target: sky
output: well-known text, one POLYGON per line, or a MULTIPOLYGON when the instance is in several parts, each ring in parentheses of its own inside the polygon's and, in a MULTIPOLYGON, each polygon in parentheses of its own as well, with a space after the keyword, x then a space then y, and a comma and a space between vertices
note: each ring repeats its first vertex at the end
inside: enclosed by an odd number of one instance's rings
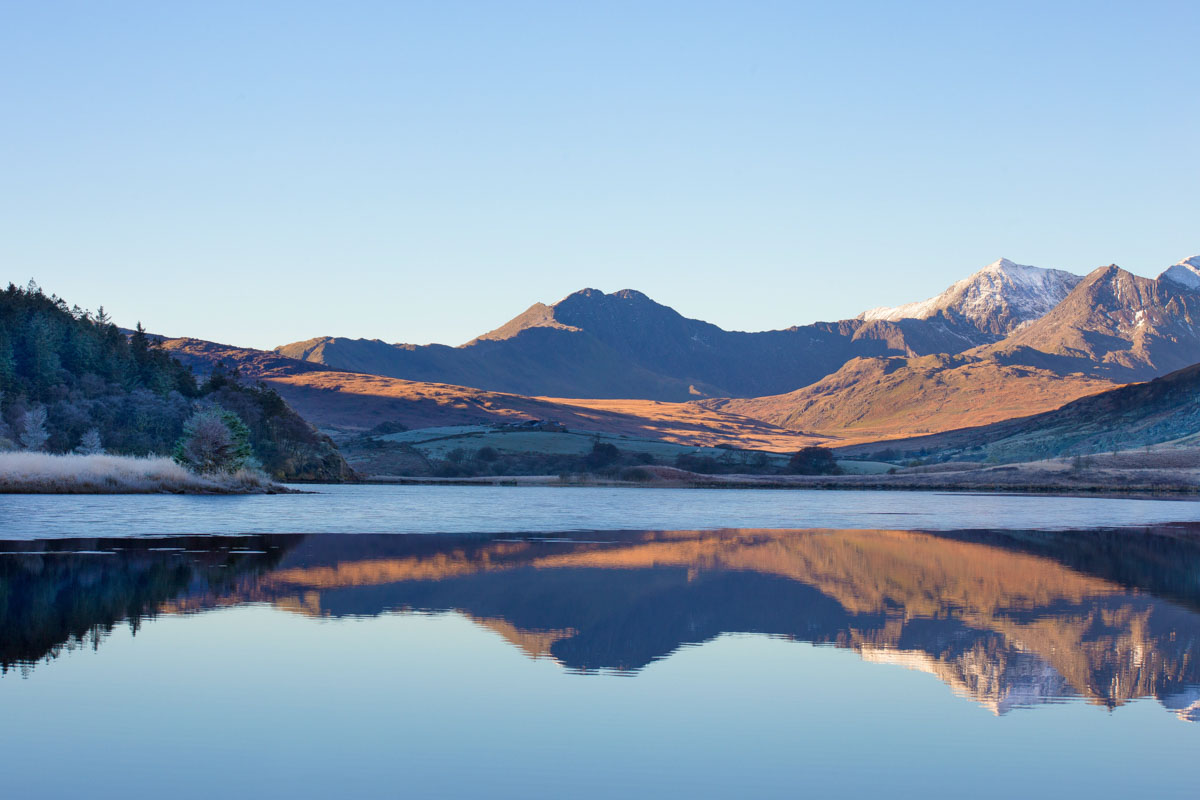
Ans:
POLYGON ((119 324, 261 348, 326 335, 459 344, 508 320, 535 302, 553 302, 580 288, 637 289, 683 313, 733 330, 760 330, 852 316, 866 308, 923 299, 997 258, 1082 273, 1111 262, 1148 276, 1200 251, 1200 59, 1200 3, 1088 3, 518 2, 28 2, 0 0, 0 282, 30 280, 86 309, 103 305, 119 324))

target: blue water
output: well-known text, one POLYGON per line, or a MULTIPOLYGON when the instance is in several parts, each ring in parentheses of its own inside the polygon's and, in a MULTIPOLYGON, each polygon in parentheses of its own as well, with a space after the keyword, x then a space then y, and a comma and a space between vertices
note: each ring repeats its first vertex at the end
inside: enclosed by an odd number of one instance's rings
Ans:
POLYGON ((422 797, 579 798, 672 797, 1194 797, 1200 737, 1200 528, 1191 502, 887 493, 338 486, 319 494, 270 497, 0 497, 0 798, 422 797))
POLYGON ((556 487, 348 486, 295 487, 315 492, 303 495, 203 496, 153 495, 0 495, 0 539, 70 536, 136 536, 190 533, 413 533, 654 529, 709 529, 729 527, 954 529, 959 528, 1069 528, 1153 524, 1172 521, 1200 521, 1200 501, 907 492, 800 490, 703 490, 556 487))

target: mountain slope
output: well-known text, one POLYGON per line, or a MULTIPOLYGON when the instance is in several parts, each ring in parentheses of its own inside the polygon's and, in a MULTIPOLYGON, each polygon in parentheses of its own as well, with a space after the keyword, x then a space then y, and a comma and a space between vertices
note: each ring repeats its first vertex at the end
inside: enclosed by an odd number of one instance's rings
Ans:
POLYGON ((359 433, 386 422, 412 428, 515 422, 531 419, 553 419, 573 429, 644 437, 697 446, 735 445, 739 447, 787 452, 812 444, 822 444, 829 439, 783 429, 765 422, 688 404, 638 400, 539 398, 429 382, 420 382, 336 370, 271 353, 192 339, 167 339, 163 348, 199 372, 208 372, 217 361, 238 369, 243 376, 260 381, 274 390, 311 423, 327 429, 359 433))
POLYGON ((1050 312, 1017 328, 1005 339, 951 356, 862 359, 848 362, 841 370, 794 392, 760 398, 700 401, 707 407, 761 419, 777 425, 833 436, 887 438, 951 430, 1049 411, 1075 399, 1109 389, 1116 384, 1146 380, 1200 362, 1200 294, 1172 281, 1141 278, 1112 265, 1092 271, 1050 312))
POLYGON ((929 319, 938 316, 962 321, 983 333, 1002 336, 1044 315, 1061 302, 1083 278, 1073 273, 1018 264, 1002 258, 964 279, 957 282, 933 298, 892 308, 882 307, 869 310, 859 315, 858 319, 897 321, 907 319, 929 319))
POLYGON ((1189 289, 1200 289, 1200 255, 1180 261, 1161 273, 1158 279, 1170 281, 1189 289))
POLYGON ((850 320, 755 333, 727 331, 703 321, 690 319, 636 291, 625 290, 609 294, 586 288, 551 306, 536 304, 507 324, 460 347, 392 345, 379 341, 325 337, 276 347, 279 354, 340 369, 420 381, 440 382, 527 395, 575 397, 686 400, 699 396, 754 396, 778 393, 814 382, 854 357, 958 352, 995 339, 960 321, 946 318, 926 320, 850 320))
POLYGON ((844 448, 843 452, 852 455, 876 454, 885 449, 899 456, 918 453, 946 459, 986 460, 1008 462, 1135 448, 1172 441, 1200 439, 1200 363, 1151 381, 1124 386, 1082 398, 1049 412, 990 425, 951 431, 935 435, 844 448))
POLYGON ((755 418, 785 428, 808 431, 845 440, 877 440, 935 432, 998 421, 1054 409, 1075 398, 1112 388, 1110 382, 1079 375, 1063 376, 1047 369, 1001 364, 994 360, 964 356, 935 355, 918 358, 877 358, 852 360, 833 374, 799 390, 781 395, 743 399, 705 399, 695 403, 714 410, 755 418))
POLYGON ((1003 362, 1048 368, 1063 374, 1077 372, 1118 382, 1147 380, 1200 361, 1200 294, 1174 281, 1143 278, 1111 265, 1092 271, 1052 311, 996 344, 979 349, 978 354, 992 356, 1003 362))

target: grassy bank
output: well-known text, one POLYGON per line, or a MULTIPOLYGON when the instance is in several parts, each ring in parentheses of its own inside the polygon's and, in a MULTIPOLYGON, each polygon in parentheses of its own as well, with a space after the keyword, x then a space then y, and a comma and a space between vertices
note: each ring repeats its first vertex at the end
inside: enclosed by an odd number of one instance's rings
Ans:
POLYGON ((288 491, 260 472, 243 470, 233 474, 197 475, 166 457, 137 457, 106 455, 59 455, 29 452, 0 453, 0 493, 120 494, 125 493, 228 494, 271 493, 288 491))

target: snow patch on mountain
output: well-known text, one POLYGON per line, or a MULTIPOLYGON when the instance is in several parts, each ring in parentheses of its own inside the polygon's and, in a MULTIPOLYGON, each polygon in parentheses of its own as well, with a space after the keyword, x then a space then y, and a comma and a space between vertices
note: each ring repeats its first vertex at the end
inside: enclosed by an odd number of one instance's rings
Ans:
POLYGON ((1083 277, 1064 271, 1017 264, 1002 257, 968 277, 957 282, 935 297, 895 307, 878 307, 864 312, 857 317, 864 320, 929 319, 945 312, 963 317, 985 330, 995 333, 1006 333, 1047 313, 1066 297, 1083 277))
POLYGON ((1170 267, 1159 276, 1159 280, 1167 280, 1190 289, 1200 289, 1200 255, 1185 259, 1170 267))

